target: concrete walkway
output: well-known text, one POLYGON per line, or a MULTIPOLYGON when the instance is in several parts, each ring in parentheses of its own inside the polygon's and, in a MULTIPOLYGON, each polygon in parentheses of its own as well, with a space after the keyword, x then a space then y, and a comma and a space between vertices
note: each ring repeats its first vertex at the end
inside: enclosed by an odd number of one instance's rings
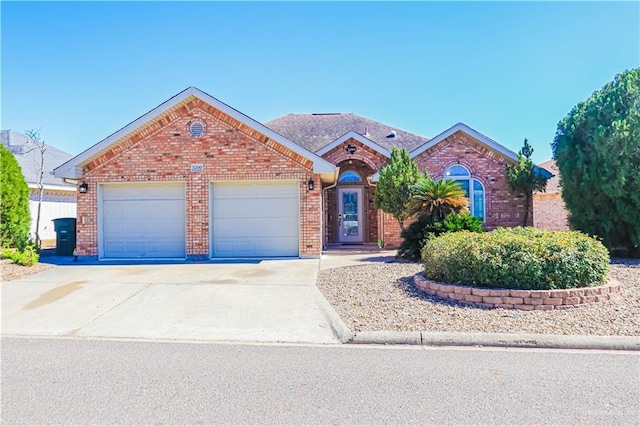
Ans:
POLYGON ((338 343, 334 329, 337 316, 315 285, 320 261, 295 259, 239 263, 196 263, 151 265, 131 264, 116 265, 105 263, 65 265, 19 280, 2 283, 2 335, 40 335, 102 337, 184 339, 228 341, 330 343, 338 343))
POLYGON ((390 262, 394 260, 396 252, 395 250, 355 251, 357 250, 344 250, 342 251, 337 250, 333 251, 327 251, 323 253, 320 262, 320 269, 323 270, 342 267, 362 265, 368 263, 372 263, 390 262))

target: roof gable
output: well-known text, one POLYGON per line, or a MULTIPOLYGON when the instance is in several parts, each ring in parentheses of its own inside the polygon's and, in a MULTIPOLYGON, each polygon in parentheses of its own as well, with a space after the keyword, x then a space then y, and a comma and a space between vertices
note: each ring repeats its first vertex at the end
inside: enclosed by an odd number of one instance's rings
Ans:
POLYGON ((196 98, 217 109, 241 123, 249 127, 307 159, 313 162, 313 169, 315 173, 335 173, 335 166, 313 153, 279 134, 235 109, 202 91, 194 87, 189 87, 114 133, 65 163, 54 170, 56 177, 77 178, 82 176, 82 165, 104 152, 111 146, 137 130, 145 127, 156 119, 174 108, 186 103, 192 98, 196 98))
MULTIPOLYGON (((463 132, 468 135, 514 162, 517 161, 518 154, 472 128, 463 123, 458 123, 428 141, 427 143, 417 147, 409 153, 411 158, 413 159, 440 143, 459 131, 463 132)), ((554 175, 550 171, 536 165, 535 169, 539 174, 548 179, 554 175)), ((379 181, 379 172, 372 176, 373 183, 379 181)))
POLYGON ((461 131, 481 142, 508 158, 515 160, 517 159, 517 153, 507 148, 479 132, 460 122, 439 134, 433 138, 427 143, 420 146, 411 151, 410 154, 411 158, 414 158, 456 133, 456 132, 461 131))
POLYGON ((390 152, 386 149, 377 144, 371 140, 360 134, 354 131, 349 131, 334 141, 317 151, 316 150, 316 154, 321 156, 332 150, 348 140, 353 139, 359 142, 377 152, 389 158, 390 158, 390 152))
MULTIPOLYGON (((454 134, 460 131, 472 137, 507 158, 513 161, 517 161, 518 154, 465 124, 460 122, 434 137, 426 143, 416 148, 410 152, 410 157, 414 158, 418 156, 454 134)), ((546 178, 554 176, 546 170, 537 166, 535 166, 536 171, 546 178)))

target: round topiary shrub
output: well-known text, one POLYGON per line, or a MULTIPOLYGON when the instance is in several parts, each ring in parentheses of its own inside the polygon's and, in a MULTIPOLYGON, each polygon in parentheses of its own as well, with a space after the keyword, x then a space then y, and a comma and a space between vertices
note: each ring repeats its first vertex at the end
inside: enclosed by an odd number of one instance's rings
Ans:
POLYGON ((422 251, 425 277, 431 280, 448 283, 490 288, 543 290, 601 286, 607 283, 609 267, 609 253, 601 242, 577 231, 560 232, 518 227, 519 228, 500 228, 488 233, 459 232, 448 234, 427 241, 422 251))

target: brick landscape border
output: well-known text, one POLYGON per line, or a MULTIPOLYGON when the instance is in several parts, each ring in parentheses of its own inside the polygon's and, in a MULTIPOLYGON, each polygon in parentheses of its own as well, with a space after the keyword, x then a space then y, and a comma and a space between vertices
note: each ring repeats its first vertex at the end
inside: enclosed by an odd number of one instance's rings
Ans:
POLYGON ((415 286, 421 291, 429 295, 479 307, 490 308, 500 308, 526 310, 543 310, 566 309, 597 303, 605 302, 620 296, 622 290, 618 281, 610 280, 606 286, 556 290, 526 290, 504 289, 490 289, 459 285, 439 283, 426 279, 422 272, 414 275, 415 286))

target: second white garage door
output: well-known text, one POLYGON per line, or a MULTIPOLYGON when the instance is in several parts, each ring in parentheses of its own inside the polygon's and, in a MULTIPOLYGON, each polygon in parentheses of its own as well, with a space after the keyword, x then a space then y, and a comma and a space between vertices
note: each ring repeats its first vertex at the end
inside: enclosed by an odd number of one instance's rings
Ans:
POLYGON ((211 257, 283 257, 299 255, 299 187, 297 182, 274 182, 254 181, 237 183, 227 182, 216 182, 211 184, 211 257))

